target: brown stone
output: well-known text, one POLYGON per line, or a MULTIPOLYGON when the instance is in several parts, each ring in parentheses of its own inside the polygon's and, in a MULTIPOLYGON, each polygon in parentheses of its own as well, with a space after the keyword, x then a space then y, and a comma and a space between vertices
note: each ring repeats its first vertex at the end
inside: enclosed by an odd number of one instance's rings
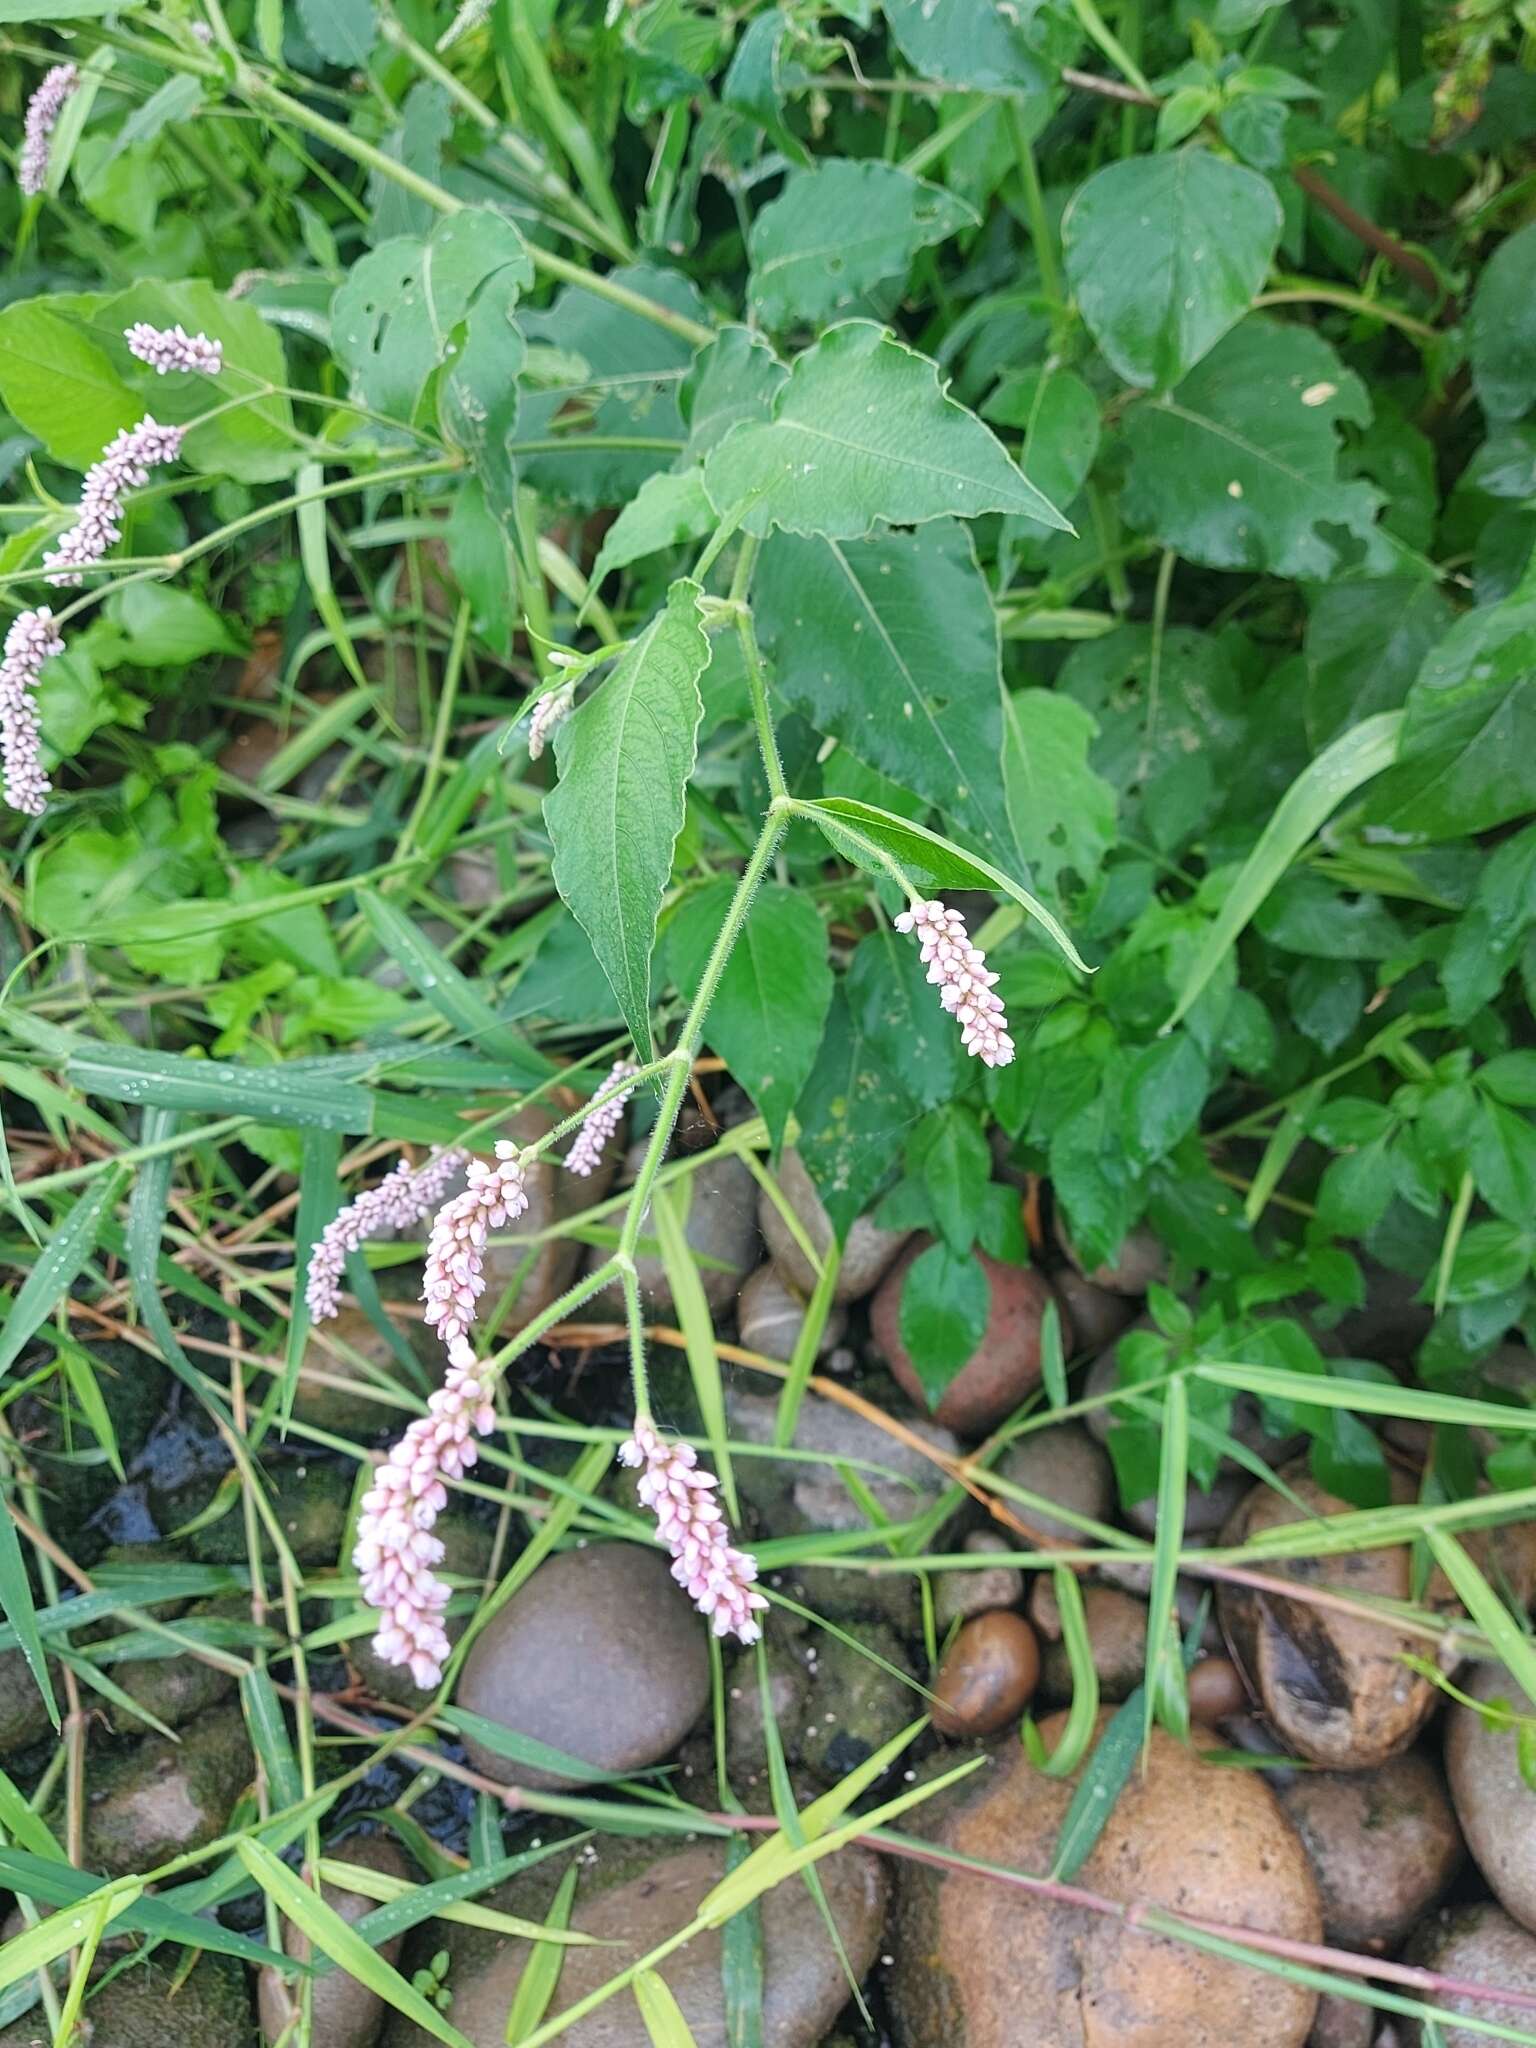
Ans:
MULTIPOLYGON (((774 1264, 761 1265, 743 1285, 737 1305, 738 1336, 743 1347, 784 1363, 791 1358, 806 1318, 807 1302, 785 1279, 774 1264)), ((834 1305, 826 1320, 816 1354, 822 1356, 840 1342, 847 1329, 846 1312, 834 1305)))
MULTIPOLYGON (((1083 1587, 1084 1617, 1094 1669, 1097 1675, 1101 1697, 1108 1702, 1123 1702, 1143 1679, 1146 1662, 1148 1607, 1144 1601, 1115 1587, 1090 1583, 1083 1587)), ((1074 1683, 1052 1579, 1042 1574, 1036 1581, 1031 1595, 1030 1618, 1041 1634, 1048 1638, 1042 1681, 1042 1696, 1053 1705, 1071 1701, 1074 1683)))
MULTIPOLYGON (((998 1462, 997 1473, 1011 1485, 1095 1523, 1107 1523, 1115 1510, 1115 1482, 1109 1456, 1079 1424, 1068 1422, 1031 1429, 1011 1443, 998 1462)), ((1037 1535, 1077 1546, 1084 1539, 1081 1528, 1004 1494, 1009 1508, 1037 1535)))
MULTIPOLYGON (((380 1995, 338 1966, 315 1979, 312 1995, 312 2040, 322 2048, 374 2048, 387 2005, 380 1995)), ((406 1880, 414 1875, 406 1857, 389 1837, 356 1837, 325 1852, 328 1859, 406 1880)), ((286 1983, 273 1967, 261 1969, 257 1982, 257 2014, 263 2039, 271 2044, 282 2038, 295 2009, 296 1986, 286 1983)), ((323 1880, 320 1896, 349 1925, 355 1924, 383 1903, 372 1896, 323 1880)), ((284 1952, 300 1961, 310 1960, 309 1939, 285 1919, 282 1936, 284 1952)), ((400 1934, 381 1944, 378 1953, 391 1965, 396 1964, 405 1938, 400 1934)))
POLYGON ((1114 1343, 1135 1318, 1136 1310, 1131 1298, 1098 1286, 1086 1279, 1070 1264, 1052 1271, 1051 1282, 1073 1332, 1075 1351, 1081 1354, 1097 1352, 1114 1343))
MULTIPOLYGON (((1002 1263, 979 1251, 975 1254, 987 1277, 991 1292, 989 1319, 979 1346, 952 1380, 932 1412, 933 1420, 964 1435, 980 1435, 1007 1416, 1038 1385, 1041 1371, 1041 1322, 1053 1295, 1039 1272, 1002 1263)), ((929 1410, 927 1394, 900 1336, 900 1297, 907 1270, 933 1240, 921 1236, 913 1240, 880 1284, 870 1309, 873 1339, 899 1386, 921 1408, 929 1410)))
POLYGON ((1464 1858, 1462 1839, 1445 1781, 1435 1761, 1417 1749, 1366 1772, 1302 1772, 1279 1790, 1280 1802, 1306 1848, 1316 1874, 1323 1905, 1325 1939, 1346 1947, 1392 1949, 1446 1890, 1464 1858))
MULTIPOLYGON (((1179 1942, 972 1875, 904 1862, 898 1868, 890 1993, 896 2048, 1238 2048, 1303 2048, 1316 2009, 1316 1993, 1179 1942)), ((1269 1789, 1256 1774, 1209 1767, 1199 1753, 1215 1740, 1197 1728, 1190 1748, 1154 1728, 1144 1771, 1134 1771, 1073 1883, 1123 1905, 1162 1906, 1294 1940, 1317 1942, 1322 1927, 1316 1887, 1304 1853, 1269 1789)), ((981 1770, 905 1819, 947 1849, 1023 1871, 1049 1871, 1075 1784, 1036 1771, 1019 1743, 1003 1743, 981 1770)), ((1066 1716, 1054 1715, 1039 1731, 1049 1751, 1061 1738, 1066 1716)))
POLYGON ((1208 1656, 1199 1659, 1188 1672, 1187 1689, 1190 1712, 1194 1720, 1206 1725, 1215 1725, 1245 1711, 1250 1702, 1237 1667, 1226 1657, 1208 1656))
POLYGON ((1075 1269, 1094 1286, 1120 1295, 1135 1296, 1144 1295, 1151 1284, 1165 1280, 1169 1264, 1167 1250, 1148 1226, 1137 1226, 1127 1234, 1112 1258, 1090 1269, 1086 1268, 1069 1235, 1060 1207, 1055 1210, 1054 1225, 1058 1244, 1075 1269))
MULTIPOLYGON (((865 1216, 853 1222, 842 1252, 833 1298, 842 1305, 862 1298, 874 1289, 906 1241, 908 1232, 883 1229, 865 1216)), ((784 1152, 776 1174, 779 1188, 819 1257, 825 1253, 833 1241, 832 1225, 800 1156, 793 1149, 784 1152)), ((758 1195, 758 1222, 772 1260, 788 1283, 808 1297, 817 1279, 814 1270, 786 1224, 777 1204, 765 1191, 758 1195)))
MULTIPOLYGON (((1527 2000, 1536 1995, 1536 1937, 1489 1900, 1436 1915, 1420 1924, 1402 1959, 1469 1984, 1518 1992, 1527 2000)), ((1528 2035, 1536 2031, 1536 2011, 1532 2005, 1444 1994, 1432 2002, 1456 2015, 1502 2026, 1528 2035)), ((1442 2048, 1488 2048, 1490 2037, 1485 2031, 1440 2023, 1442 2048)), ((1424 2037, 1418 2022, 1405 2018, 1401 2023, 1406 2048, 1422 2048, 1424 2037)))
POLYGON ((1001 1610, 981 1615, 963 1625, 944 1658, 933 1687, 935 1698, 931 1709, 934 1726, 942 1734, 954 1739, 989 1735, 1006 1727, 1021 1714, 1039 1680, 1040 1656, 1034 1632, 1020 1614, 1001 1610))
MULTIPOLYGON (((1018 1567, 1000 1562, 984 1569, 947 1571, 937 1575, 934 1596, 935 1621, 940 1634, 945 1633, 953 1622, 996 1610, 1016 1608, 1023 1596, 1024 1576, 1018 1567)), ((968 1554, 1006 1556, 1015 1546, 991 1530, 976 1530, 967 1535, 961 1548, 968 1554)))
MULTIPOLYGON (((1456 1704, 1448 1713, 1445 1758, 1456 1814, 1478 1868, 1505 1909, 1525 1927, 1536 1933, 1536 1796, 1520 1771, 1517 1733, 1513 1727, 1490 1727, 1477 1709, 1456 1704)), ((1460 1682, 1462 1690, 1481 1703, 1501 1699, 1517 1713, 1529 1716, 1536 1707, 1500 1664, 1485 1663, 1472 1667, 1460 1682)))

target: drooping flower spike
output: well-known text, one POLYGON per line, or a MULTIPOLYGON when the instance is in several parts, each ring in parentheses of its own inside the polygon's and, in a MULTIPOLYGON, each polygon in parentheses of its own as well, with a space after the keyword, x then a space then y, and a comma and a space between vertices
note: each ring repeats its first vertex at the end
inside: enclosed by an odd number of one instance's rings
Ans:
POLYGON ((484 1248, 490 1232, 522 1214, 529 1207, 519 1146, 503 1139, 495 1144, 496 1163, 474 1160, 469 1164, 467 1189, 439 1210, 430 1233, 424 1276, 425 1321, 434 1327, 453 1358, 457 1341, 465 1337, 476 1319, 478 1299, 484 1288, 484 1248))
POLYGON ((76 525, 60 536, 55 548, 43 557, 43 568, 54 585, 79 585, 79 569, 99 562, 121 536, 122 501, 125 493, 146 483, 151 469, 177 459, 186 430, 180 426, 162 426, 147 414, 132 427, 119 433, 86 473, 78 505, 76 525))
POLYGON ((51 784, 41 764, 39 723, 33 692, 41 669, 49 657, 63 653, 64 645, 47 606, 21 612, 12 622, 6 634, 0 665, 0 765, 5 803, 17 811, 34 817, 43 815, 51 784))
POLYGON ((23 194, 34 197, 45 188, 49 163, 51 136, 63 106, 78 85, 80 73, 73 63, 60 63, 49 70, 29 100, 25 113, 23 141, 17 164, 17 182, 23 194))
MULTIPOLYGON (((566 1169, 577 1176, 588 1177, 598 1169, 607 1146, 622 1118, 623 1112, 632 1090, 627 1089, 592 1111, 582 1126, 564 1162, 566 1169)), ((632 1062, 621 1060, 614 1064, 601 1088, 596 1092, 600 1095, 637 1072, 632 1062)))
POLYGON ((459 1148, 433 1154, 419 1169, 404 1159, 379 1183, 357 1197, 335 1217, 309 1252, 305 1298, 312 1321, 320 1322, 336 1317, 340 1307, 340 1285, 347 1257, 360 1246, 392 1229, 404 1229, 421 1221, 437 1207, 451 1182, 468 1163, 469 1154, 459 1148))
POLYGON ((139 321, 125 330, 125 340, 131 353, 163 375, 173 371, 196 371, 211 376, 220 374, 223 368, 222 344, 200 331, 190 336, 180 324, 160 330, 148 322, 139 321))
POLYGON ((917 934, 929 982, 937 987, 942 1006, 961 1023, 964 1050, 991 1067, 1007 1065, 1014 1057, 1015 1045, 1008 1031, 1004 1006, 993 990, 999 976, 987 969, 983 953, 971 943, 962 915, 938 899, 914 905, 893 919, 897 931, 917 934))
POLYGON ((372 1646, 386 1663, 408 1666, 417 1685, 427 1689, 439 1683, 450 1648, 441 1617, 451 1592, 432 1570, 444 1557, 444 1544, 430 1532, 448 1497, 444 1479, 461 1477, 478 1459, 474 1436, 488 1434, 495 1423, 490 1384, 466 1338, 453 1341, 445 1384, 430 1397, 428 1414, 412 1423, 379 1470, 362 1503, 353 1557, 365 1602, 379 1611, 382 1623, 372 1646))
POLYGON ((619 1447, 619 1461, 642 1472, 637 1486, 641 1500, 655 1514, 659 1534, 673 1556, 672 1574, 710 1623, 716 1636, 734 1635, 748 1645, 762 1635, 756 1615, 768 1606, 765 1596, 755 1590, 756 1560, 731 1545, 729 1528, 715 1495, 718 1478, 699 1467, 695 1450, 683 1441, 664 1441, 647 1416, 636 1419, 632 1436, 619 1447))
POLYGON ((530 759, 535 761, 541 758, 554 732, 570 715, 574 705, 574 684, 567 684, 563 688, 551 691, 540 697, 531 714, 527 745, 530 759))

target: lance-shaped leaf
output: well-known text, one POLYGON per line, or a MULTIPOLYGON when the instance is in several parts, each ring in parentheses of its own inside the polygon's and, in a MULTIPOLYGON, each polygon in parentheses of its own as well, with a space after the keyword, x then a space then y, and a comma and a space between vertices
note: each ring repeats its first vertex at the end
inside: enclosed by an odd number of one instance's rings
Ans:
POLYGON ((796 533, 852 538, 867 534, 877 521, 913 525, 949 515, 972 517, 994 511, 1017 513, 1070 532, 1068 522, 1023 475, 988 426, 943 391, 937 366, 872 322, 853 320, 834 327, 796 360, 767 421, 740 423, 705 459, 705 487, 718 515, 747 504, 744 525, 760 536, 776 525, 796 533))
POLYGON ((693 769, 702 704, 697 681, 709 662, 709 645, 699 623, 699 586, 682 578, 671 587, 667 604, 632 645, 612 674, 560 729, 555 742, 561 780, 543 807, 554 848, 553 873, 557 889, 585 929, 643 1060, 651 1058, 650 1000, 652 955, 659 911, 684 817, 686 785, 693 769))

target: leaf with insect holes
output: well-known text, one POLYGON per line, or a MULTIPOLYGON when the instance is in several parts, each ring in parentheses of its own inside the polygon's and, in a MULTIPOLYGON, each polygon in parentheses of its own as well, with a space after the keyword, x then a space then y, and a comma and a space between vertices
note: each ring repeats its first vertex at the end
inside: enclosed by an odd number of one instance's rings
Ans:
POLYGON ((797 1148, 840 1242, 894 1170, 912 1111, 895 1070, 875 1056, 842 984, 835 988, 818 1057, 795 1110, 802 1131, 797 1148))
POLYGON ((1363 383, 1315 332, 1252 315, 1225 337, 1164 401, 1138 403, 1126 414, 1123 432, 1131 463, 1122 503, 1129 523, 1190 560, 1212 568, 1261 570, 1287 577, 1326 580, 1358 561, 1374 566, 1384 546, 1374 527, 1381 496, 1367 483, 1340 478, 1338 426, 1367 424, 1372 410, 1363 383))
POLYGON ((845 539, 863 536, 878 522, 913 525, 950 515, 969 517, 992 511, 1024 514, 1056 529, 1071 530, 1061 515, 1025 477, 983 421, 944 392, 936 365, 872 322, 855 320, 833 327, 796 359, 766 422, 741 422, 706 456, 705 487, 718 515, 743 506, 746 530, 763 536, 775 525, 791 532, 845 539))
POLYGON ((672 585, 666 605, 633 642, 610 674, 556 733, 559 785, 545 800, 544 812, 552 843, 555 887, 584 928, 609 981, 642 1061, 651 1059, 651 962, 658 917, 684 818, 686 786, 693 770, 702 704, 698 685, 711 653, 700 623, 699 586, 683 578, 672 585))
POLYGON ((1128 158, 1100 169, 1076 191, 1062 220, 1066 272, 1084 319, 1114 371, 1131 384, 1166 389, 1178 383, 1247 311, 1268 270, 1283 226, 1281 204, 1267 179, 1200 146, 1158 156, 1128 158))
POLYGON ((749 239, 749 297, 759 319, 770 329, 797 324, 815 326, 886 278, 904 278, 915 252, 979 222, 974 210, 962 200, 890 163, 830 159, 788 178, 780 194, 757 214, 749 239))

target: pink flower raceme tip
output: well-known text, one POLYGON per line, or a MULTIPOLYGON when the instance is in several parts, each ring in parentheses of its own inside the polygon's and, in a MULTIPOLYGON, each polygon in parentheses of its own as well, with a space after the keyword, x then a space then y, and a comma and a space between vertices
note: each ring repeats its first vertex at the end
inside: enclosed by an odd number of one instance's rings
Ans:
POLYGON ((353 1557, 364 1601, 378 1611, 382 1621, 372 1647, 386 1663, 408 1666, 417 1685, 426 1689, 439 1683, 450 1648, 441 1617, 451 1591, 432 1569, 444 1558, 444 1544, 430 1532, 447 1499, 446 1479, 461 1477, 478 1459, 474 1436, 489 1434, 495 1419, 489 1379, 464 1338, 451 1343, 446 1383, 430 1397, 428 1414, 412 1423, 380 1468, 362 1502, 353 1557))
MULTIPOLYGON (((600 1165, 608 1143, 621 1121, 625 1105, 632 1090, 626 1089, 590 1113, 580 1130, 564 1162, 568 1171, 582 1177, 590 1176, 600 1165)), ((621 1060, 615 1063, 597 1094, 601 1095, 638 1071, 631 1062, 621 1060)))
POLYGON ((535 761, 541 758, 554 732, 571 714, 574 704, 574 684, 567 684, 562 688, 550 691, 539 698, 531 713, 527 744, 529 759, 535 761))
POLYGON ((529 1207, 521 1156, 516 1143, 497 1141, 495 1163, 471 1160, 466 1190, 445 1204, 435 1217, 429 1239, 424 1276, 425 1321, 435 1329, 453 1357, 456 1341, 465 1337, 476 1319, 478 1298, 484 1288, 484 1249, 490 1232, 517 1218, 529 1207))
POLYGON ((1015 1045, 1008 1031, 1004 1006, 993 990, 998 976, 987 969, 983 953, 971 943, 964 920, 958 912, 937 899, 914 905, 893 919, 896 930, 917 935, 929 982, 937 987, 941 1005, 961 1023, 963 1049, 992 1068, 1009 1064, 1014 1057, 1015 1045))
POLYGON ((663 1440, 647 1416, 636 1419, 632 1436, 619 1447, 620 1462, 642 1471, 637 1488, 641 1499, 656 1517, 658 1532, 673 1556, 672 1574, 719 1636, 733 1635, 748 1645, 761 1637, 761 1627, 755 1616, 769 1605, 764 1595, 755 1590, 756 1560, 732 1546, 728 1524, 715 1497, 717 1477, 699 1467, 696 1453, 687 1443, 663 1440))
POLYGON ((10 807, 34 818, 43 814, 51 785, 41 763, 39 722, 33 692, 44 662, 65 650, 48 607, 20 612, 8 629, 0 662, 0 766, 3 770, 3 798, 10 807))
POLYGON ((222 370, 222 344, 201 332, 191 335, 179 324, 164 330, 141 320, 125 330, 125 341, 131 353, 161 375, 174 371, 195 371, 217 376, 222 370))
POLYGON ((17 182, 24 195, 34 196, 43 191, 47 177, 52 133, 64 105, 79 83, 78 67, 71 63, 61 63, 50 68, 30 99, 25 112, 23 142, 17 164, 17 182))
POLYGON ((121 536, 122 502, 127 490, 144 485, 152 468, 174 461, 179 455, 185 429, 179 426, 162 426, 147 414, 136 425, 119 433, 86 473, 77 510, 77 521, 43 559, 43 568, 54 585, 78 585, 82 579, 76 571, 100 561, 121 536))
POLYGON ((403 1229, 421 1221, 437 1207, 451 1182, 468 1163, 468 1153, 455 1149, 434 1154, 418 1169, 404 1159, 377 1186, 365 1191, 335 1217, 309 1252, 305 1297, 311 1318, 316 1322, 326 1321, 339 1313, 341 1281, 347 1255, 391 1229, 403 1229))

